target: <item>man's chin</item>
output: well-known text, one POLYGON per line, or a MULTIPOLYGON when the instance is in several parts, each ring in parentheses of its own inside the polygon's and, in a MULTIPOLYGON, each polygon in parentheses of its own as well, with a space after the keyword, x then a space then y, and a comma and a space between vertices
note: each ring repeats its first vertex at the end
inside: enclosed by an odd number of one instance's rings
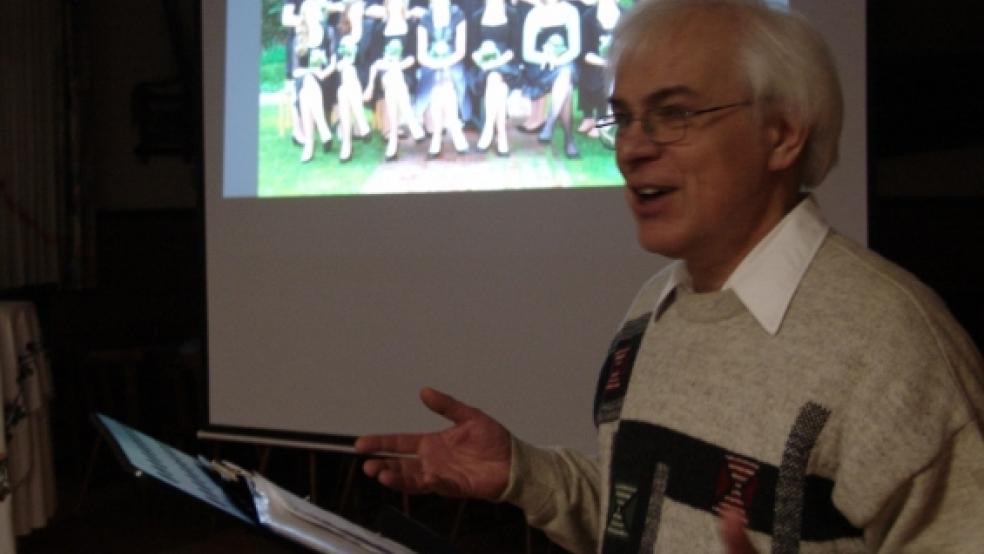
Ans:
POLYGON ((681 258, 679 250, 667 244, 663 241, 648 241, 641 238, 639 240, 639 245, 647 252, 668 258, 681 258))
POLYGON ((637 238, 639 245, 645 250, 651 253, 670 258, 681 258, 681 249, 676 242, 667 239, 666 235, 660 234, 655 235, 651 231, 647 232, 640 229, 637 238))

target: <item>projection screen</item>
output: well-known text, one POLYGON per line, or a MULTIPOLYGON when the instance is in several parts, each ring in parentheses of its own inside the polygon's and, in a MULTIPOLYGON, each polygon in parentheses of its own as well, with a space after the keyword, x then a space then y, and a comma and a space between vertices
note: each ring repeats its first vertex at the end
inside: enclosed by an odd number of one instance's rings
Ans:
MULTIPOLYGON (((265 60, 275 48, 264 41, 280 14, 261 14, 270 2, 209 0, 203 6, 207 291, 208 423, 233 434, 312 433, 339 439, 365 433, 432 430, 445 424, 421 407, 416 392, 425 385, 440 388, 486 411, 530 442, 594 451, 592 401, 599 369, 612 335, 638 287, 668 261, 639 249, 611 153, 599 139, 577 134, 580 158, 567 158, 559 133, 547 144, 513 130, 522 120, 509 117, 510 156, 476 150, 477 131, 469 131, 470 152, 459 155, 447 139, 439 157, 426 157, 427 144, 403 136, 397 162, 383 161, 384 136, 363 143, 355 120, 350 162, 340 160, 340 127, 328 116, 335 143, 327 153, 320 143, 309 163, 302 163, 303 148, 290 144, 291 94, 301 94, 282 73, 261 75, 265 60), (279 165, 268 165, 264 179, 312 170, 311 186, 265 190, 258 181, 265 158, 287 152, 279 165), (345 174, 343 182, 417 180, 406 188, 318 189, 318 180, 345 174), (431 190, 420 186, 429 179, 443 184, 431 190)), ((865 4, 856 0, 794 0, 791 5, 820 27, 835 53, 844 86, 846 113, 840 164, 816 193, 829 219, 841 232, 866 241, 865 4)), ((377 114, 367 102, 364 111, 370 123, 377 114)), ((271 66, 282 72, 283 52, 271 66)))

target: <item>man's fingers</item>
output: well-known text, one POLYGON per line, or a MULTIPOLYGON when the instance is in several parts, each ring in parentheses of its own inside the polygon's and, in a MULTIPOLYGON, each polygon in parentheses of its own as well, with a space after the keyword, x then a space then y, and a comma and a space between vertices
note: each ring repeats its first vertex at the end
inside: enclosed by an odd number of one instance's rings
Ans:
POLYGON ((420 463, 416 460, 402 459, 369 459, 363 465, 364 473, 380 482, 383 486, 414 494, 429 492, 424 485, 421 475, 420 463))
POLYGON ((363 470, 365 474, 371 477, 376 477, 384 471, 400 471, 399 462, 398 460, 386 459, 368 459, 363 464, 363 470))
POLYGON ((741 513, 733 509, 726 509, 721 512, 721 521, 719 529, 724 548, 725 554, 756 554, 756 551, 749 538, 746 531, 744 519, 741 513))
MULTIPOLYGON (((357 453, 366 454, 377 452, 388 452, 400 454, 409 454, 416 453, 421 440, 424 435, 411 433, 403 434, 377 435, 367 435, 358 438, 354 444, 357 453)), ((459 423, 482 415, 481 411, 457 400, 451 396, 431 388, 424 388, 420 394, 421 400, 430 410, 455 423, 459 423)))
POLYGON ((421 434, 408 434, 374 435, 368 435, 360 437, 356 440, 355 445, 356 452, 362 454, 368 454, 380 452, 388 452, 400 454, 412 454, 416 452, 421 439, 421 434))
POLYGON ((421 390, 420 396, 422 401, 430 410, 455 423, 459 423, 474 418, 482 413, 482 412, 472 407, 457 400, 451 396, 437 390, 428 387, 421 390))
POLYGON ((376 477, 382 472, 387 471, 404 474, 419 473, 421 465, 419 461, 415 459, 405 458, 396 458, 382 459, 377 458, 366 460, 363 465, 363 469, 366 474, 372 477, 376 477))

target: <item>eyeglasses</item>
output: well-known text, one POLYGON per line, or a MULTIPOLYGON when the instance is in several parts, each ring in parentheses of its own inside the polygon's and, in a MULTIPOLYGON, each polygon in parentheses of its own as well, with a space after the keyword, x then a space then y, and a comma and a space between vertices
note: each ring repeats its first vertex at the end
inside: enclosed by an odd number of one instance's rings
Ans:
POLYGON ((626 112, 618 112, 598 118, 595 125, 597 129, 611 128, 617 137, 623 134, 634 121, 638 120, 641 124, 643 131, 649 139, 655 143, 664 145, 680 141, 684 138, 692 119, 697 116, 732 108, 752 105, 750 100, 696 110, 685 110, 674 107, 662 107, 646 110, 638 117, 626 112))

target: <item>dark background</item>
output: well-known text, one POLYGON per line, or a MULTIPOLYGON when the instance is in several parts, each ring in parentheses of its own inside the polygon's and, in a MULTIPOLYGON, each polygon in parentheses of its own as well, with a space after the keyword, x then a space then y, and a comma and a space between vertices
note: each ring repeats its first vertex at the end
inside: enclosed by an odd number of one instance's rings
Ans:
MULTIPOLYGON (((53 524, 20 541, 21 552, 96 551, 192 552, 196 543, 205 551, 242 550, 241 534, 168 496, 134 489, 103 452, 81 512, 75 511, 94 439, 85 418, 88 410, 98 407, 191 450, 212 448, 193 441, 193 431, 202 421, 204 297, 198 0, 74 0, 80 30, 87 41, 90 87, 84 123, 92 142, 96 236, 96 287, 76 291, 45 287, 2 293, 34 299, 39 307, 56 382, 54 410, 56 464, 63 501, 53 524), (155 120, 146 109, 156 100, 182 116, 155 120), (121 533, 124 524, 143 531, 121 533), (227 538, 210 543, 217 532, 227 538)), ((981 127, 984 92, 980 79, 984 46, 979 27, 984 10, 980 3, 873 0, 868 2, 869 245, 919 276, 939 293, 980 346, 984 341, 984 268, 980 260, 984 235, 984 134, 981 127)), ((546 548, 541 536, 527 535, 514 512, 471 506, 457 539, 469 551, 521 551, 531 539, 533 550, 546 548)), ((367 520, 384 504, 401 505, 401 500, 355 478, 357 500, 345 507, 340 495, 351 461, 326 455, 313 460, 323 498, 367 520)), ((312 460, 300 452, 273 452, 268 466, 281 483, 307 494, 312 460)), ((413 513, 444 535, 452 533, 457 504, 417 498, 413 513)), ((226 447, 222 453, 254 466, 263 461, 261 450, 226 447)), ((280 550, 278 544, 249 539, 248 544, 263 552, 280 550)))

